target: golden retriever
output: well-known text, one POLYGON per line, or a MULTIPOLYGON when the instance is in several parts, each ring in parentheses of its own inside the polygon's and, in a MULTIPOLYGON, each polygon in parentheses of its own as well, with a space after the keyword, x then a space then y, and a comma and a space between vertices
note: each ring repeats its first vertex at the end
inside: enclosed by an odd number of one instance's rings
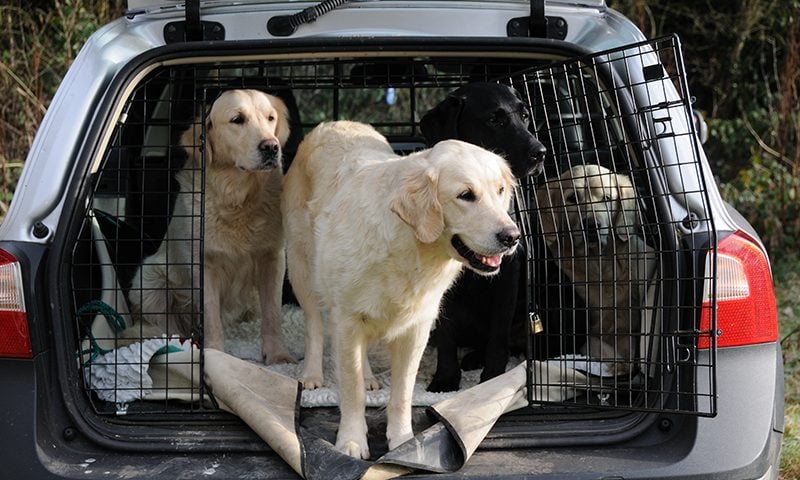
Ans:
POLYGON ((200 125, 192 126, 182 134, 180 142, 188 155, 187 163, 176 175, 180 189, 166 235, 157 252, 144 260, 133 281, 130 298, 133 310, 166 333, 190 336, 199 303, 201 254, 202 260, 203 319, 203 346, 224 350, 222 316, 225 312, 245 310, 250 302, 254 288, 258 290, 262 316, 262 353, 267 363, 293 361, 281 338, 281 291, 285 268, 284 239, 280 208, 282 147, 289 136, 287 108, 279 98, 256 90, 226 90, 213 103, 205 119, 205 142, 201 152, 200 125))
POLYGON ((456 140, 442 141, 432 148, 403 157, 395 154, 386 139, 369 125, 342 121, 320 124, 306 136, 284 180, 282 205, 286 234, 289 278, 306 316, 306 363, 302 380, 307 389, 322 384, 322 307, 329 309, 341 415, 336 447, 352 457, 368 458, 365 400, 366 349, 369 341, 384 340, 389 351, 391 392, 387 412, 387 438, 391 449, 411 438, 411 395, 420 360, 443 295, 464 266, 487 276, 498 272, 504 255, 513 253, 521 233, 507 212, 515 179, 503 158, 478 147, 456 140))
POLYGON ((604 167, 596 165, 578 165, 561 174, 557 181, 545 184, 536 192, 542 231, 547 245, 559 267, 570 278, 576 292, 586 303, 589 310, 589 336, 581 351, 590 357, 607 363, 608 372, 617 375, 630 373, 635 362, 637 339, 640 333, 640 312, 643 307, 645 284, 651 277, 656 264, 655 252, 635 233, 640 224, 637 195, 629 177, 615 173, 604 167))

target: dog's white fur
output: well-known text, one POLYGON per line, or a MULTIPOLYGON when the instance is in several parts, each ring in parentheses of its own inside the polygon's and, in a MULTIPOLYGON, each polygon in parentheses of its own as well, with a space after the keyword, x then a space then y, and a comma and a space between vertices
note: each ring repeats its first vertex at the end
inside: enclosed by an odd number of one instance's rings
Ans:
POLYGON ((340 397, 341 417, 336 448, 354 457, 369 458, 365 412, 365 360, 367 344, 374 340, 386 341, 391 363, 391 395, 387 411, 387 437, 390 449, 411 438, 411 395, 420 360, 443 295, 466 263, 450 243, 457 234, 472 250, 495 258, 512 253, 515 245, 500 245, 497 235, 500 230, 519 232, 507 212, 514 180, 503 158, 475 146, 455 140, 442 141, 431 149, 401 157, 395 154, 386 139, 370 126, 353 122, 342 121, 321 124, 306 136, 284 180, 282 208, 286 231, 289 277, 306 317, 306 362, 303 380, 308 389, 322 384, 323 307, 329 309, 340 397), (462 194, 470 189, 475 195, 474 201, 465 201, 462 194))
POLYGON ((617 374, 629 373, 633 367, 637 336, 640 332, 640 311, 643 305, 645 285, 652 275, 656 264, 655 253, 635 232, 641 223, 636 193, 630 178, 601 166, 588 164, 575 166, 561 174, 557 181, 545 184, 536 192, 542 229, 549 249, 555 256, 560 268, 572 280, 576 292, 587 304, 590 309, 589 336, 581 351, 591 358, 607 362, 610 372, 617 374))
POLYGON ((258 289, 262 316, 262 352, 267 363, 293 361, 281 338, 281 292, 285 269, 284 237, 280 209, 280 194, 282 179, 281 148, 289 137, 289 120, 286 106, 279 98, 256 90, 230 90, 222 93, 213 103, 205 119, 205 142, 201 153, 201 126, 197 124, 182 133, 180 142, 188 154, 186 164, 176 175, 180 189, 166 235, 157 252, 144 260, 133 281, 130 297, 133 310, 164 333, 190 336, 199 304, 201 254, 203 268, 202 283, 203 289, 204 347, 224 350, 222 316, 225 312, 246 310, 254 297, 253 288, 258 289), (205 160, 205 190, 201 172, 205 160))

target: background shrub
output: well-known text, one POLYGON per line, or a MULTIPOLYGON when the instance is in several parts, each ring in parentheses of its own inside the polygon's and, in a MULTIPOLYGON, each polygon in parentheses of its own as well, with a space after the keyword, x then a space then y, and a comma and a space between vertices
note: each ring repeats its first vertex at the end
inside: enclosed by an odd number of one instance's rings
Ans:
POLYGON ((4 97, 0 105, 0 219, 5 215, 20 173, 37 128, 61 79, 80 48, 91 33, 101 25, 120 15, 124 11, 125 0, 63 0, 41 1, 14 1, 9 4, 0 2, 0 89, 4 97))
POLYGON ((709 124, 710 134, 705 150, 726 200, 735 205, 762 235, 771 254, 796 251, 800 245, 800 227, 798 223, 798 180, 800 173, 800 0, 703 0, 697 1, 609 0, 609 5, 631 17, 650 38, 677 32, 684 46, 684 58, 691 92, 695 98, 694 106, 704 114, 709 124))

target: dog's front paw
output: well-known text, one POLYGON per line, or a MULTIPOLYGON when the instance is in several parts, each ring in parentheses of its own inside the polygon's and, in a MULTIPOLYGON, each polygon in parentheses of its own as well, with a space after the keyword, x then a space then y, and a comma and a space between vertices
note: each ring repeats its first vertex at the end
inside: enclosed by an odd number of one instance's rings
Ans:
POLYGON ((484 369, 481 373, 479 381, 480 384, 505 373, 505 371, 493 371, 488 369, 484 369))
POLYGON ((370 376, 364 378, 365 385, 365 389, 368 391, 381 390, 382 386, 375 376, 370 376))
POLYGON ((427 388, 427 391, 432 392, 445 392, 458 391, 460 384, 460 375, 456 376, 434 375, 434 377, 427 388))
POLYGON ((465 354, 461 361, 460 366, 462 370, 467 371, 475 370, 479 369, 484 366, 484 360, 483 355, 481 352, 473 350, 465 354))
POLYGON ((303 375, 301 381, 305 390, 312 390, 323 387, 323 379, 322 375, 317 376, 315 375, 303 375))
POLYGON ((413 438, 413 430, 408 429, 401 431, 395 432, 391 432, 389 428, 387 428, 387 439, 389 450, 391 450, 413 438))
POLYGON ((491 365, 487 361, 486 365, 482 371, 480 377, 480 382, 482 383, 505 373, 505 363, 499 364, 493 361, 491 365))
POLYGON ((360 440, 346 439, 337 439, 336 449, 349 456, 366 460, 369 458, 370 454, 367 443, 366 437, 360 440))
POLYGON ((307 357, 305 360, 305 365, 300 380, 305 390, 314 390, 323 386, 323 372, 321 366, 316 364, 316 362, 310 361, 307 357))
POLYGON ((266 353, 263 356, 264 363, 267 365, 282 363, 297 363, 296 358, 287 351, 282 352, 266 353))
POLYGON ((297 361, 282 342, 272 338, 262 338, 262 358, 267 365, 270 365, 278 363, 297 363, 297 361))

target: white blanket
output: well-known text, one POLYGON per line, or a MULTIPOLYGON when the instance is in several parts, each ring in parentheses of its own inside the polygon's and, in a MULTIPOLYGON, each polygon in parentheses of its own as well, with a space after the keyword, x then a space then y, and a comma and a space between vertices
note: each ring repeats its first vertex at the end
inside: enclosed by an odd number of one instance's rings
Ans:
MULTIPOLYGON (((283 305, 283 333, 288 349, 300 361, 295 364, 279 364, 268 366, 268 369, 299 380, 303 371, 304 333, 303 311, 298 307, 290 305, 283 305)), ((230 322, 225 324, 226 338, 226 353, 260 364, 260 327, 256 315, 248 315, 246 320, 234 323, 230 322)), ((452 396, 456 392, 438 393, 425 391, 436 370, 436 352, 434 348, 427 347, 419 369, 412 402, 416 406, 429 406, 452 396)), ((338 399, 330 345, 326 342, 324 367, 325 383, 323 388, 302 392, 301 407, 338 406, 338 399)), ((382 345, 374 345, 370 351, 370 365, 383 388, 367 392, 367 407, 385 407, 388 403, 390 389, 388 388, 390 375, 388 358, 382 345)), ((462 389, 477 385, 479 381, 480 370, 463 372, 461 384, 462 389)), ((510 358, 508 369, 520 363, 524 358, 510 358)))

